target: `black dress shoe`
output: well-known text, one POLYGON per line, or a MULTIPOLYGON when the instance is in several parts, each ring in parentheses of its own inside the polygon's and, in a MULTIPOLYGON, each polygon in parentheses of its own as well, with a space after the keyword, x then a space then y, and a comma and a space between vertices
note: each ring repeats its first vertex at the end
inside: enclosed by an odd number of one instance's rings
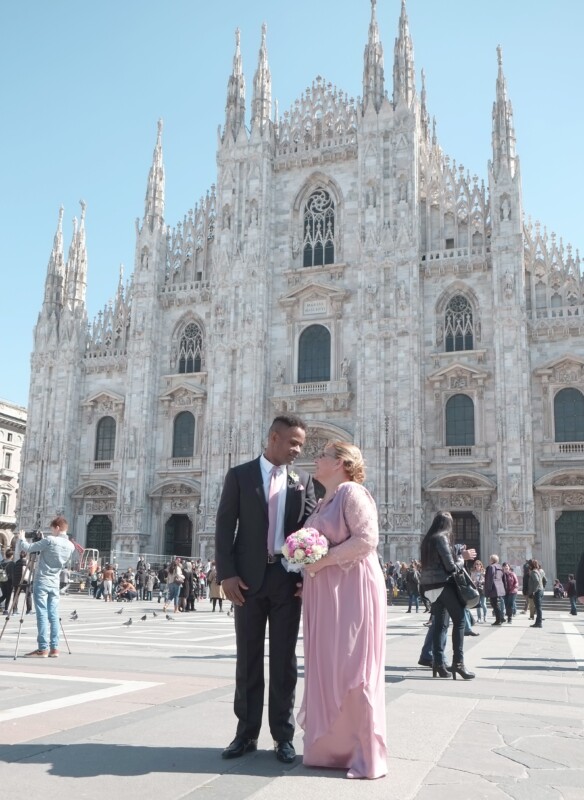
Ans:
POLYGON ((421 657, 418 661, 418 665, 425 667, 430 667, 430 669, 433 665, 433 663, 431 659, 426 659, 421 657))
POLYGON ((291 741, 283 740, 275 743, 275 753, 278 760, 283 763, 292 763, 296 757, 296 753, 291 741))
POLYGON ((476 632, 475 632, 471 630, 464 634, 466 636, 474 636, 472 637, 480 636, 480 633, 476 632))
POLYGON ((236 736, 232 742, 222 751, 222 758, 229 759, 238 758, 249 752, 253 752, 257 750, 257 739, 253 739, 237 736, 236 736))

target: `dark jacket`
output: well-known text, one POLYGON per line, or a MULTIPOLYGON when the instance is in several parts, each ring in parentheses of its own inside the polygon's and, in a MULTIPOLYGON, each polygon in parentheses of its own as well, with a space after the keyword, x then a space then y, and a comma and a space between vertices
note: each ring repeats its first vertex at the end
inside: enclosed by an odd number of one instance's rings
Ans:
POLYGON ((488 597, 502 597, 506 594, 503 579, 503 570, 500 563, 488 564, 490 565, 486 568, 485 579, 485 595, 488 597))
POLYGON ((529 597, 533 596, 536 592, 541 591, 543 594, 544 588, 544 582, 545 574, 542 568, 538 569, 534 569, 530 571, 529 582, 528 591, 529 589, 529 597))
POLYGON ((419 594, 420 590, 420 575, 418 571, 413 567, 409 567, 406 573, 406 588, 409 594, 419 594))
POLYGON ((456 571, 455 554, 447 535, 441 531, 434 534, 423 542, 422 555, 422 566, 420 582, 424 590, 439 588, 445 585, 452 574, 456 571))
MULTIPOLYGON (((235 467, 227 471, 216 517, 215 551, 216 567, 219 581, 238 575, 248 586, 250 592, 257 591, 262 583, 267 565, 267 554, 268 510, 259 458, 235 467)), ((291 466, 288 470, 288 479, 284 518, 284 532, 286 536, 300 528, 317 505, 312 477, 306 472, 291 466), (297 474, 296 480, 290 473, 297 474)))

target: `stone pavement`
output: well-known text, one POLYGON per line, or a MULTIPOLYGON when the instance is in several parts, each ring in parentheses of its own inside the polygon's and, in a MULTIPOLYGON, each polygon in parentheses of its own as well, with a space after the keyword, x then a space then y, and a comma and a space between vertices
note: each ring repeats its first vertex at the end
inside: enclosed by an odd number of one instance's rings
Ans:
MULTIPOLYGON (((523 614, 504 627, 476 626, 481 638, 466 638, 466 664, 478 674, 473 682, 432 679, 430 670, 417 667, 426 614, 405 614, 403 606, 388 609, 386 692, 390 757, 388 777, 372 782, 346 780, 344 772, 304 768, 300 760, 288 767, 275 761, 268 732, 262 731, 259 752, 234 761, 222 761, 220 751, 233 737, 235 726, 232 710, 234 655, 233 620, 225 614, 211 613, 208 601, 199 603, 197 614, 179 614, 167 620, 157 602, 125 604, 121 616, 114 613, 122 607, 77 596, 63 599, 61 613, 72 655, 62 640, 60 660, 13 660, 19 617, 10 619, 0 645, 0 787, 11 800, 122 797, 173 800, 180 798, 283 800, 295 795, 304 798, 420 800, 495 800, 506 798, 521 800, 581 800, 584 793, 584 613, 574 618, 562 611, 547 611, 543 630, 532 629, 523 614), (74 608, 80 617, 74 623, 67 618, 74 608), (122 625, 131 615, 132 626, 122 625)), ((23 618, 19 653, 35 647, 35 621, 32 615, 23 618)), ((302 751, 301 732, 295 742, 299 755, 302 751)))

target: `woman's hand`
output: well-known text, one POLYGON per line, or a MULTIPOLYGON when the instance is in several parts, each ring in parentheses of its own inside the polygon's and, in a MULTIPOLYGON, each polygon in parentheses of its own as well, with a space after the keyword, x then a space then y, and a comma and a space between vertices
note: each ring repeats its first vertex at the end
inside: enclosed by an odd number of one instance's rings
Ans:
POLYGON ((320 570, 322 567, 321 565, 322 559, 312 564, 306 564, 304 567, 304 571, 305 577, 313 578, 320 570))

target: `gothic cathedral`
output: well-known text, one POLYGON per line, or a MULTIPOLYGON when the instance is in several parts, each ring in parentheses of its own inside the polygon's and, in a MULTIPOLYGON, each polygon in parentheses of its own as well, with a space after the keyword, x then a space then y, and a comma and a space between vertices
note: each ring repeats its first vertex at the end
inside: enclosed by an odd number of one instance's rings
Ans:
POLYGON ((405 0, 402 5, 394 51, 393 87, 387 86, 374 0, 364 58, 363 95, 356 101, 319 77, 282 117, 273 112, 265 26, 253 86, 249 128, 246 124, 245 83, 237 31, 233 69, 228 82, 225 122, 219 138, 217 184, 172 228, 164 220, 165 186, 161 122, 148 179, 144 215, 137 224, 134 273, 126 285, 121 276, 114 300, 88 325, 85 302, 87 271, 84 206, 65 259, 61 213, 47 272, 44 299, 35 332, 20 508, 21 527, 45 526, 56 512, 65 512, 78 543, 121 558, 139 553, 212 556, 215 513, 226 469, 258 455, 270 421, 276 413, 295 412, 307 420, 308 434, 300 465, 312 470, 314 456, 331 437, 353 442, 363 449, 368 467, 367 485, 378 503, 382 557, 394 560, 418 556, 420 538, 438 508, 454 512, 458 540, 476 548, 483 559, 495 552, 516 566, 532 555, 563 580, 584 548, 584 297, 579 258, 552 235, 524 221, 519 160, 500 50, 492 119, 492 152, 486 185, 443 154, 428 114, 423 74, 418 94, 405 0))

